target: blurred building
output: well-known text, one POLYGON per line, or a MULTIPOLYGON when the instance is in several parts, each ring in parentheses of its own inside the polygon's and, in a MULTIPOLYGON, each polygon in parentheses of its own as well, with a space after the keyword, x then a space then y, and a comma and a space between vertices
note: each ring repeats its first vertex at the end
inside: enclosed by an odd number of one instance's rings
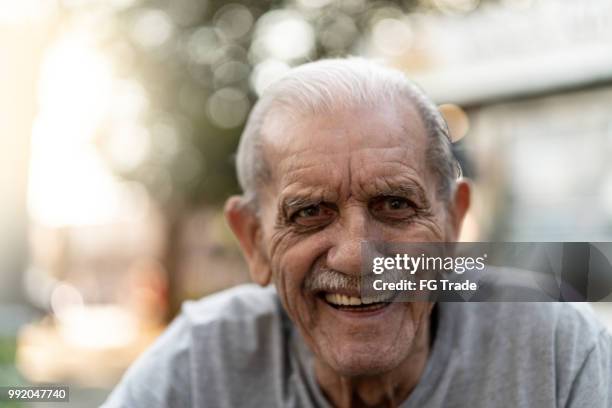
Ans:
POLYGON ((428 72, 416 73, 416 79, 437 102, 454 104, 467 113, 467 118, 457 114, 448 118, 451 126, 457 121, 464 140, 458 146, 463 156, 471 159, 470 172, 476 183, 475 211, 470 215, 477 225, 476 231, 468 231, 470 239, 529 241, 609 241, 612 237, 612 170, 608 158, 612 153, 612 118, 609 114, 612 97, 612 6, 609 2, 597 1, 572 5, 555 2, 532 2, 530 7, 488 9, 461 20, 440 16, 428 22, 428 30, 434 34, 431 60, 438 61, 428 72))

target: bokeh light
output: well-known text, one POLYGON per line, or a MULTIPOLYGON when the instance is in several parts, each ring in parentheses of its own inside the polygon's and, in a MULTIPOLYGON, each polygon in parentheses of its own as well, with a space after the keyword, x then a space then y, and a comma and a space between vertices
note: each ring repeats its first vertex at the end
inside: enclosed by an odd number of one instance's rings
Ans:
POLYGON ((170 37, 173 31, 172 21, 165 11, 153 9, 142 11, 135 19, 132 31, 132 35, 136 43, 144 47, 157 47, 165 43, 170 37))
POLYGON ((451 14, 458 13, 465 13, 473 11, 478 5, 480 0, 432 0, 434 5, 442 12, 451 14))
POLYGON ((189 37, 186 48, 189 56, 193 61, 199 64, 211 64, 216 60, 221 43, 216 31, 210 27, 200 27, 193 32, 189 37))
POLYGON ((373 29, 373 39, 375 46, 385 54, 392 56, 398 56, 403 54, 411 48, 413 33, 409 23, 406 19, 385 18, 376 22, 376 23, 373 29))
POLYGON ((222 36, 231 40, 239 39, 247 34, 252 28, 254 21, 252 13, 246 6, 238 4, 227 4, 217 12, 214 18, 214 25, 222 36))
POLYGON ((66 37, 49 50, 42 68, 40 91, 39 95, 40 111, 33 128, 31 148, 31 161, 28 200, 31 217, 46 225, 86 224, 92 222, 106 222, 115 215, 117 194, 113 179, 93 143, 97 128, 110 104, 113 81, 110 62, 87 42, 87 37, 80 32, 66 37))
POLYGON ((113 165, 120 171, 124 172, 128 172, 137 168, 147 157, 151 148, 149 131, 146 127, 139 123, 126 121, 112 128, 105 141, 105 151, 108 153, 113 165))
POLYGON ((460 106, 453 104, 441 104, 438 108, 446 121, 449 128, 450 135, 452 142, 457 142, 466 136, 469 130, 469 118, 465 111, 460 106))
POLYGON ((272 59, 268 59, 261 62, 256 65, 251 77, 252 85, 257 95, 261 95, 267 87, 282 77, 291 68, 288 64, 282 61, 272 59))
POLYGON ((254 52, 259 60, 268 57, 288 61, 306 57, 312 52, 314 45, 314 32, 312 27, 309 22, 304 19, 302 15, 296 12, 288 10, 274 10, 265 14, 258 20, 256 30, 255 37, 253 41, 254 52))
POLYGON ((56 11, 57 5, 55 1, 43 0, 22 0, 17 2, 9 0, 0 0, 0 24, 22 24, 28 22, 34 23, 56 11))
POLYGON ((250 107, 246 94, 240 90, 235 88, 227 87, 219 90, 210 97, 207 111, 210 118, 216 125, 222 128, 232 128, 241 125, 245 119, 250 107))
MULTIPOLYGON (((330 20, 320 28, 320 40, 322 45, 331 53, 339 52, 341 53, 350 47, 352 43, 358 36, 359 29, 351 17, 343 13, 335 13, 327 18, 330 20)), ((325 18, 320 19, 325 21, 325 18)))

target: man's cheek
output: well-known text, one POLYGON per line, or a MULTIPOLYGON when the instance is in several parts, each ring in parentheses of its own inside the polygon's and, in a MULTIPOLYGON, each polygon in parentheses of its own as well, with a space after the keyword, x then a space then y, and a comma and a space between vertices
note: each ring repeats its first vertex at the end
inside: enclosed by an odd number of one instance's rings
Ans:
POLYGON ((402 237, 405 242, 435 242, 446 241, 446 237, 448 236, 446 229, 442 224, 435 222, 435 220, 427 219, 421 219, 414 222, 410 230, 403 233, 403 236, 394 239, 400 241, 402 237))
POLYGON ((419 326, 429 319, 430 314, 433 307, 433 303, 427 302, 415 302, 417 303, 407 304, 410 308, 410 312, 411 318, 414 323, 419 326))
POLYGON ((302 291, 301 281, 291 279, 291 270, 284 270, 279 274, 276 286, 285 309, 294 322, 308 330, 314 326, 316 321, 315 316, 317 312, 316 298, 302 291))
POLYGON ((301 285, 299 281, 296 277, 297 273, 289 266, 286 267, 279 265, 273 273, 275 285, 280 298, 290 315, 292 312, 300 302, 302 295, 300 292, 301 285))

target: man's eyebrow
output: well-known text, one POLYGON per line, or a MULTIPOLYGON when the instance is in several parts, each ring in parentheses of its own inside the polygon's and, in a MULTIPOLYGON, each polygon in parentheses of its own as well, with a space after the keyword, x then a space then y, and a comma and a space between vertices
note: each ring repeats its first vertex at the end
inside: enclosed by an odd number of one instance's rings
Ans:
POLYGON ((387 183, 383 186, 372 186, 372 193, 377 195, 394 196, 409 198, 415 200, 419 204, 426 206, 429 202, 423 189, 417 182, 405 182, 401 183, 387 183))
POLYGON ((314 195, 312 196, 291 196, 287 197, 282 201, 282 205, 284 208, 288 208, 301 207, 305 205, 310 205, 317 202, 322 201, 314 195))
POLYGON ((304 207, 320 203, 329 200, 323 192, 317 191, 318 192, 289 194, 285 197, 280 200, 279 205, 279 213, 285 215, 283 216, 288 216, 288 211, 293 208, 297 208, 304 207))

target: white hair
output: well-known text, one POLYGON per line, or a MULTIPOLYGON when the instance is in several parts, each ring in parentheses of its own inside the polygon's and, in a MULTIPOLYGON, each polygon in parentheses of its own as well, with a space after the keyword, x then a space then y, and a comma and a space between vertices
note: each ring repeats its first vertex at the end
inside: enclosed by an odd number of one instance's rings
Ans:
POLYGON ((238 147, 236 162, 238 179, 247 203, 256 204, 258 187, 270 177, 270 168, 266 162, 262 149, 262 128, 270 113, 277 110, 298 115, 314 115, 328 113, 340 109, 358 106, 374 107, 386 104, 396 104, 407 101, 415 107, 420 115, 430 138, 426 159, 430 168, 438 177, 438 190, 447 199, 453 182, 460 174, 460 169, 451 150, 451 143, 447 125, 434 103, 412 82, 401 72, 361 58, 321 59, 292 69, 281 79, 267 89, 256 103, 249 116, 238 147))

